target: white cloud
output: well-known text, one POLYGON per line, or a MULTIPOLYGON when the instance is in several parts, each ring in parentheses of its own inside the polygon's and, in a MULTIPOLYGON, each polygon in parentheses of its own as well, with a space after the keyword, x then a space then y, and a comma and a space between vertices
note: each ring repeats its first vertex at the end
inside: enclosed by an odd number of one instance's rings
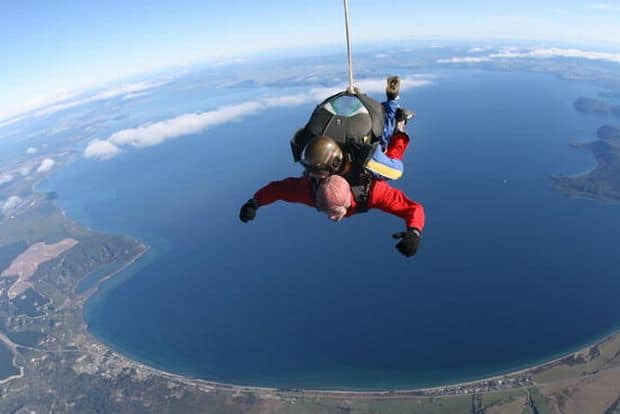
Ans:
POLYGON ((501 50, 495 53, 491 53, 486 56, 472 57, 455 57, 444 59, 438 59, 436 63, 474 63, 487 62, 496 59, 538 58, 543 59, 555 58, 559 57, 606 61, 620 63, 620 53, 614 53, 594 51, 589 51, 571 48, 530 48, 532 49, 509 47, 501 50))
POLYGON ((215 110, 203 113, 193 113, 185 114, 166 120, 146 125, 136 128, 122 130, 111 135, 107 140, 118 147, 128 145, 141 148, 157 145, 168 139, 175 138, 184 135, 197 133, 208 127, 235 120, 236 119, 262 110, 264 106, 261 102, 255 101, 251 101, 236 105, 232 105, 219 108, 215 110))
POLYGON ((438 58, 437 63, 480 63, 492 61, 489 57, 453 57, 451 58, 439 59, 438 58))
POLYGON ((0 112, 0 128, 22 120, 28 117, 27 114, 37 109, 59 102, 67 101, 74 98, 84 91, 69 91, 65 89, 59 89, 51 93, 38 97, 10 110, 5 110, 4 112, 0 112))
POLYGON ((227 59, 216 61, 211 64, 211 66, 215 67, 219 67, 231 65, 235 65, 242 64, 248 62, 248 58, 230 58, 232 59, 227 59))
POLYGON ((94 140, 89 143, 87 147, 84 151, 84 156, 87 158, 92 158, 104 160, 114 157, 120 153, 120 149, 109 141, 98 140, 94 140))
POLYGON ((102 91, 91 96, 81 97, 83 98, 53 104, 46 107, 35 112, 32 116, 39 117, 44 116, 67 109, 94 102, 133 94, 162 86, 169 82, 165 81, 156 81, 152 82, 144 81, 143 82, 124 84, 102 91))
POLYGON ((50 158, 45 158, 41 163, 37 169, 37 173, 46 173, 50 171, 54 166, 55 165, 55 161, 54 160, 50 158))
POLYGON ((588 51, 579 49, 565 48, 536 48, 528 50, 516 50, 513 48, 509 48, 498 53, 490 54, 489 58, 552 58, 556 57, 577 58, 592 60, 599 60, 620 63, 620 53, 615 53, 592 51, 588 51))
POLYGON ((26 152, 28 153, 26 154, 33 154, 37 152, 37 148, 33 147, 28 147, 26 152))
POLYGON ((31 170, 32 167, 28 165, 23 165, 25 166, 21 166, 18 170, 19 174, 24 177, 28 176, 30 174, 31 170))
POLYGON ((493 49, 493 47, 488 46, 484 46, 482 47, 475 47, 468 49, 467 53, 476 53, 485 52, 493 49))
POLYGON ((307 93, 303 93, 291 95, 285 95, 277 97, 273 97, 265 98, 263 101, 267 107, 288 106, 296 106, 311 102, 314 100, 314 96, 316 92, 314 90, 307 93))
POLYGON ((8 215, 13 212, 15 208, 19 206, 19 204, 23 201, 19 196, 13 195, 8 198, 2 205, 1 210, 4 215, 8 215))
POLYGON ((109 88, 101 90, 88 90, 72 91, 60 90, 50 95, 34 100, 11 112, 0 112, 0 127, 4 127, 24 119, 31 117, 40 117, 49 115, 59 111, 98 101, 121 97, 121 99, 131 99, 139 94, 162 86, 168 83, 179 75, 175 74, 157 80, 128 83, 113 86, 109 88))
MULTIPOLYGON (((318 103, 333 94, 343 90, 341 86, 332 88, 314 88, 304 93, 265 98, 260 100, 249 101, 238 104, 221 107, 212 111, 201 113, 188 113, 162 121, 119 131, 113 134, 105 140, 94 140, 89 143, 83 153, 84 157, 103 160, 111 158, 119 154, 124 146, 143 148, 160 144, 167 140, 198 133, 210 127, 240 119, 246 116, 258 113, 272 107, 295 106, 313 102, 318 103)), ((363 79, 357 85, 365 92, 384 92, 385 86, 385 79, 363 79)), ((409 76, 401 79, 401 90, 427 85, 430 81, 418 76, 409 76)))
POLYGON ((3 173, 5 174, 0 174, 0 185, 2 185, 10 182, 13 180, 13 176, 11 174, 3 173))
POLYGON ((143 96, 147 96, 151 93, 149 92, 138 92, 134 93, 130 93, 126 95, 125 95, 120 99, 124 101, 133 99, 138 98, 143 96))

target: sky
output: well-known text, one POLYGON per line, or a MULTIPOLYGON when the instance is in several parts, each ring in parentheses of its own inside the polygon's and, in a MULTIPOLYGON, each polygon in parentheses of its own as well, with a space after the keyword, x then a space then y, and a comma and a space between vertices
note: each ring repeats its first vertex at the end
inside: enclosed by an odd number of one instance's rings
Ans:
MULTIPOLYGON (((343 2, 339 0, 300 1, 296 0, 181 0, 175 1, 149 0, 98 1, 82 0, 1 0, 0 8, 0 121, 84 89, 131 76, 172 67, 180 67, 202 62, 217 62, 281 50, 303 50, 344 44, 343 2)), ((460 1, 452 0, 392 0, 388 3, 375 0, 349 0, 353 47, 369 42, 403 43, 413 40, 534 40, 544 42, 571 42, 600 50, 620 50, 620 0, 591 1, 579 0, 460 1)))

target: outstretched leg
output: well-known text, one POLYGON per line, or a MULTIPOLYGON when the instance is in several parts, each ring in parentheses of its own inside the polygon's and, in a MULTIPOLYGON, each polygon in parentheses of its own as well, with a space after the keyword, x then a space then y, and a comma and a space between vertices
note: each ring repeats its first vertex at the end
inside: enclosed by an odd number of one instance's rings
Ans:
POLYGON ((381 143, 383 150, 387 149, 390 139, 395 131, 396 123, 396 117, 397 111, 400 107, 400 101, 399 97, 400 89, 400 78, 397 76, 389 76, 386 81, 386 96, 387 100, 382 103, 384 111, 384 128, 381 143))

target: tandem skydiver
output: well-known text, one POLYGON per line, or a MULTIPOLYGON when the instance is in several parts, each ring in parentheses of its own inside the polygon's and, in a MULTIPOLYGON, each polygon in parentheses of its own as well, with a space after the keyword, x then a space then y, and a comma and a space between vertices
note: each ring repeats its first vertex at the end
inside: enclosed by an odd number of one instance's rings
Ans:
MULTIPOLYGON (((278 181, 274 181, 261 188, 240 209, 239 217, 242 222, 247 223, 255 218, 258 208, 278 201, 294 203, 302 203, 316 208, 327 215, 330 220, 339 221, 343 218, 375 208, 392 214, 404 219, 406 230, 393 236, 400 239, 396 246, 400 253, 408 257, 413 256, 418 250, 421 233, 424 227, 425 219, 423 205, 411 200, 400 190, 393 188, 385 181, 365 172, 360 172, 356 166, 347 165, 345 156, 339 144, 330 137, 320 136, 310 141, 302 156, 302 162, 306 169, 301 177, 291 177, 278 181), (308 150, 312 150, 312 154, 307 154, 308 150)), ((401 160, 410 141, 404 130, 406 120, 400 120, 397 126, 397 131, 390 140, 385 156, 392 159, 401 160)))

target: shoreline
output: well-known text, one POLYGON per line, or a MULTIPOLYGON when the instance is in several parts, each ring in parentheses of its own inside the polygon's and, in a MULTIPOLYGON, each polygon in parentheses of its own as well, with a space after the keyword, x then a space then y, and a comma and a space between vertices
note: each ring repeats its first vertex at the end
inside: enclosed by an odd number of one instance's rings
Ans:
POLYGON ((24 370, 23 366, 19 365, 17 362, 18 353, 17 349, 18 345, 13 342, 10 338, 0 331, 0 342, 4 344, 11 352, 13 355, 12 364, 15 369, 20 372, 15 374, 7 377, 1 380, 0 379, 0 384, 5 384, 13 380, 21 378, 24 376, 24 370))
POLYGON ((572 352, 566 353, 556 358, 520 369, 491 376, 478 378, 470 381, 458 382, 435 386, 414 388, 385 388, 373 390, 361 390, 342 388, 335 388, 321 389, 309 387, 294 388, 254 385, 245 385, 214 381, 171 372, 131 358, 112 349, 88 331, 88 335, 98 343, 112 352, 126 359, 138 368, 162 377, 175 380, 191 386, 206 387, 211 390, 235 392, 262 392, 286 395, 298 395, 339 398, 345 397, 360 398, 386 398, 421 397, 432 398, 456 396, 469 393, 465 392, 454 393, 457 389, 470 388, 477 388, 488 383, 507 380, 506 386, 496 389, 484 391, 471 391, 471 393, 487 393, 505 390, 525 389, 537 385, 546 385, 531 380, 526 383, 515 386, 509 385, 508 381, 512 378, 518 376, 529 376, 554 367, 591 349, 599 346, 620 336, 620 330, 616 330, 611 333, 572 352))
MULTIPOLYGON (((94 286, 89 289, 79 301, 81 307, 82 317, 81 325, 84 332, 94 343, 104 347, 111 352, 127 360, 130 364, 159 376, 176 380, 189 385, 206 387, 216 390, 239 392, 260 392, 340 397, 344 396, 361 397, 400 397, 407 396, 426 397, 451 396, 453 390, 467 388, 477 388, 481 385, 521 376, 529 377, 538 372, 551 368, 592 348, 597 347, 620 336, 620 328, 615 328, 610 332, 582 345, 577 346, 575 350, 560 353, 555 357, 517 369, 504 371, 499 373, 459 382, 452 382, 434 386, 410 387, 389 387, 373 389, 361 389, 342 387, 333 387, 323 388, 249 385, 221 382, 175 372, 160 368, 147 361, 142 361, 107 343, 88 330, 88 325, 83 316, 84 306, 87 300, 100 291, 100 285, 126 270, 133 264, 144 257, 151 250, 151 246, 140 240, 135 240, 145 249, 121 267, 97 280, 94 286)), ((524 384, 517 386, 502 387, 501 389, 511 389, 526 388, 535 385, 542 385, 529 380, 524 384)), ((488 390, 492 392, 498 390, 488 390)))
MULTIPOLYGON (((221 382, 181 373, 176 373, 157 366, 148 361, 143 361, 130 355, 122 349, 106 343, 90 331, 84 316, 84 307, 87 301, 96 294, 101 292, 100 286, 107 281, 127 270, 132 265, 145 257, 148 252, 152 251, 152 246, 146 242, 128 234, 120 234, 120 236, 131 238, 143 248, 141 252, 119 268, 110 273, 104 275, 96 281, 92 287, 80 295, 74 291, 81 280, 74 286, 70 293, 70 299, 77 299, 82 317, 81 324, 82 330, 91 340, 95 344, 102 346, 107 350, 127 360, 128 363, 159 376, 176 380, 192 386, 203 386, 217 390, 240 392, 286 393, 322 396, 340 397, 344 396, 371 397, 400 396, 433 397, 452 396, 451 390, 471 387, 507 378, 530 374, 552 367, 567 359, 620 336, 620 327, 616 327, 609 332, 581 345, 577 345, 574 350, 559 353, 547 359, 516 369, 510 369, 493 374, 459 382, 452 382, 433 386, 411 387, 404 387, 354 388, 341 387, 337 386, 325 388, 249 385, 221 382)), ((95 234, 113 234, 86 226, 73 219, 66 211, 53 201, 53 205, 69 220, 73 222, 78 226, 95 234)), ((509 387, 512 389, 529 387, 535 384, 531 382, 519 387, 509 387)), ((37 192, 34 184, 32 191, 37 192)))

